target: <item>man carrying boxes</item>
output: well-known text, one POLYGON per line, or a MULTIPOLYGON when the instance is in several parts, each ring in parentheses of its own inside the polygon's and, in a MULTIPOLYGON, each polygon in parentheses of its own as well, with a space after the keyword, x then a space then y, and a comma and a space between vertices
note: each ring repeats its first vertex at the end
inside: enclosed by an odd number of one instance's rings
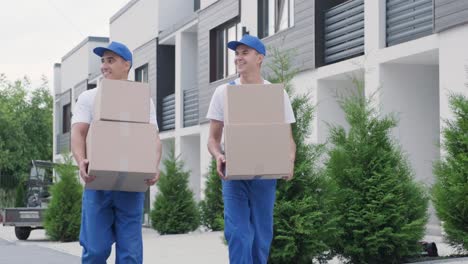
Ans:
POLYGON ((225 236, 228 241, 230 264, 266 264, 268 259, 270 247, 273 236, 273 215, 276 187, 276 179, 281 178, 289 180, 293 177, 295 154, 296 147, 292 135, 291 125, 295 120, 290 101, 288 96, 281 85, 272 85, 261 77, 261 66, 266 53, 264 44, 256 37, 245 34, 240 41, 232 41, 227 44, 228 48, 235 51, 235 64, 240 78, 226 85, 219 86, 214 93, 208 110, 207 117, 210 121, 210 130, 208 142, 208 150, 216 160, 218 174, 222 178, 225 226, 225 236), (221 147, 221 140, 224 130, 225 155, 221 147))
POLYGON ((148 85, 127 81, 128 73, 132 65, 132 54, 126 46, 117 42, 112 42, 106 47, 98 47, 93 50, 102 59, 101 71, 104 77, 96 89, 86 91, 81 94, 75 106, 72 122, 71 139, 71 148, 75 159, 79 167, 81 177, 85 183, 85 190, 83 194, 80 243, 83 248, 82 263, 91 263, 96 264, 105 263, 110 254, 112 245, 116 241, 116 263, 142 263, 142 222, 145 191, 159 179, 159 166, 162 148, 158 133, 155 108, 150 96, 150 91, 148 85))

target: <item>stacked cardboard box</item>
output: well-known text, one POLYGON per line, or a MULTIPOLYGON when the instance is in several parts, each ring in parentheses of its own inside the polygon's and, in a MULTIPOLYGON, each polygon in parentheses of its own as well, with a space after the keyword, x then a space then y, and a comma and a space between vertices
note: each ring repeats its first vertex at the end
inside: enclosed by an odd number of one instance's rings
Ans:
POLYGON ((135 82, 103 79, 98 86, 94 104, 93 121, 88 132, 86 146, 87 157, 89 161, 88 174, 97 177, 94 181, 86 184, 85 188, 100 190, 115 190, 135 192, 145 192, 148 187, 145 180, 153 178, 156 172, 156 142, 157 130, 153 124, 149 124, 150 108, 150 90, 147 84, 135 82))
POLYGON ((291 170, 290 153, 291 149, 290 132, 290 124, 285 123, 284 102, 284 86, 280 84, 270 84, 266 85, 229 85, 226 90, 224 100, 224 140, 226 163, 226 175, 228 179, 272 179, 281 178, 289 174, 291 170))

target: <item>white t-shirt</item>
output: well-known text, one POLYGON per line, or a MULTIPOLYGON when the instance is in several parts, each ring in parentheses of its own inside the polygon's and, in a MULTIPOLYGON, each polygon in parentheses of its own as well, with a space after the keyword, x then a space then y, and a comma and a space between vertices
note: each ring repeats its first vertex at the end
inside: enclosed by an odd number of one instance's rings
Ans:
MULTIPOLYGON (((93 113, 94 103, 95 97, 97 93, 97 88, 95 88, 90 90, 84 91, 79 97, 74 107, 72 119, 72 125, 79 122, 91 124, 93 120, 93 113)), ((156 118, 156 112, 154 104, 152 99, 150 97, 150 124, 154 124, 159 131, 156 118)))
MULTIPOLYGON (((225 90, 229 84, 224 84, 217 87, 211 99, 210 105, 207 114, 206 118, 220 121, 224 122, 224 94, 225 90)), ((284 101, 285 123, 294 123, 296 122, 290 101, 288 94, 284 90, 284 101)), ((240 80, 238 77, 235 81, 235 84, 238 85, 240 84, 240 80)), ((264 84, 270 84, 270 82, 264 80, 264 84)))

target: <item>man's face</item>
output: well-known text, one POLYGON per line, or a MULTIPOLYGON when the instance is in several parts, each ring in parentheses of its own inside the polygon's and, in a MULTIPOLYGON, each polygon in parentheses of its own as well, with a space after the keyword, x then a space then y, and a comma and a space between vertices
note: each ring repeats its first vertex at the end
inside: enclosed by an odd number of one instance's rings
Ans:
POLYGON ((235 63, 237 70, 238 73, 241 74, 247 72, 255 71, 259 71, 263 60, 263 55, 258 53, 256 50, 249 47, 245 45, 240 45, 236 48, 235 53, 235 63))
POLYGON ((121 57, 113 52, 109 51, 105 51, 101 59, 101 72, 106 79, 120 80, 124 80, 128 79, 128 72, 130 68, 130 62, 126 61, 121 57))

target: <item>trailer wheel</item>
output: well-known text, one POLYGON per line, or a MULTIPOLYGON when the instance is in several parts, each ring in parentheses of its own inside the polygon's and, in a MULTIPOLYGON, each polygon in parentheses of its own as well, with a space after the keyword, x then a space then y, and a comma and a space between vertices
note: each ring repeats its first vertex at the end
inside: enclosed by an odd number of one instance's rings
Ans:
POLYGON ((30 235, 31 231, 31 227, 15 227, 15 233, 16 237, 20 240, 27 240, 30 235))

